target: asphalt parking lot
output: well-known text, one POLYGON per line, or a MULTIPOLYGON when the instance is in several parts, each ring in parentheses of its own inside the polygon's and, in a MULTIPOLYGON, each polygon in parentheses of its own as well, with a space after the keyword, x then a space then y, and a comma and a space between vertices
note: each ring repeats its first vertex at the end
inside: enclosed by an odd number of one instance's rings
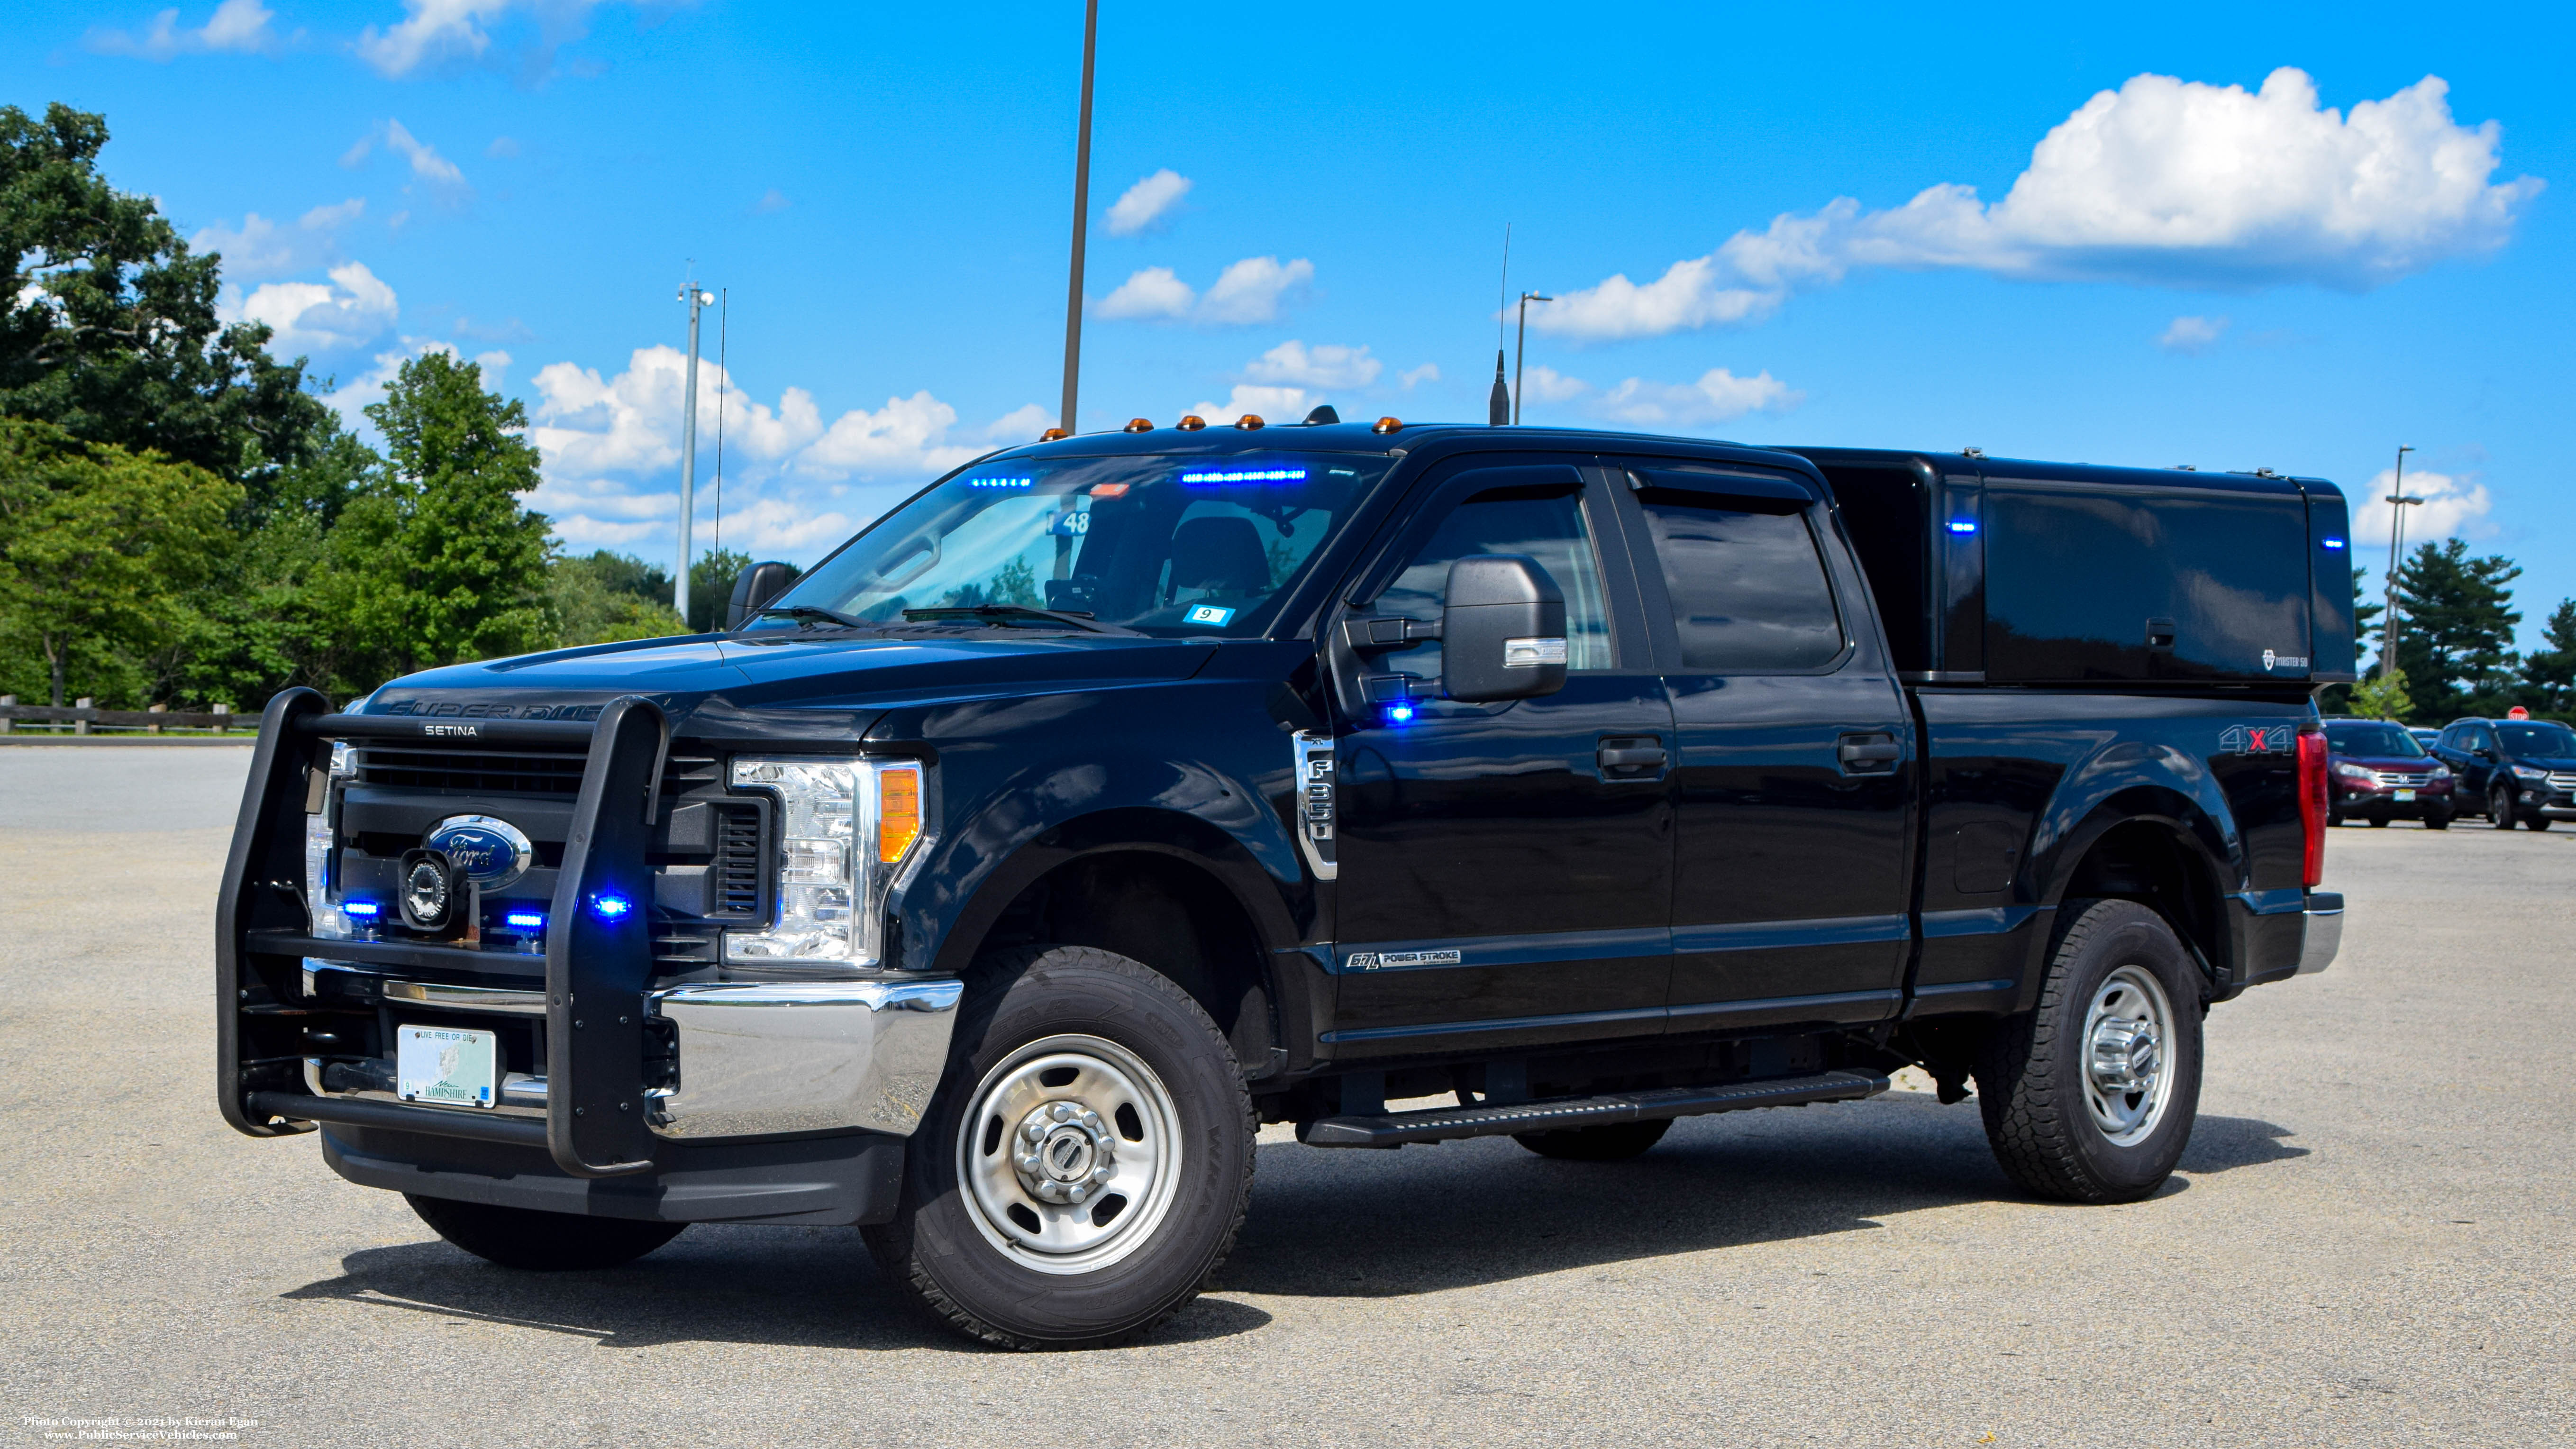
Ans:
POLYGON ((247 748, 0 747, 0 1273, 8 1323, 0 1386, 12 1432, 42 1443, 48 1420, 233 1417, 245 1445, 1180 1444, 2526 1445, 2576 1442, 2576 1083, 2565 1042, 2576 1017, 2576 831, 2338 829, 2328 879, 2352 900, 2343 958, 2326 975, 2259 989, 2212 1014, 2201 1121, 2175 1183, 2147 1204, 2079 1209, 2021 1201, 1989 1158, 1974 1108, 1903 1090, 1868 1103, 1685 1120, 1655 1152, 1625 1165, 1546 1162, 1501 1139, 1364 1154, 1303 1149, 1272 1128, 1244 1237, 1217 1288, 1142 1347, 1040 1358, 978 1350, 901 1315, 852 1230, 700 1227, 625 1270, 551 1277, 512 1274, 445 1246, 394 1196, 342 1184, 307 1138, 262 1143, 231 1134, 213 1107, 212 901, 247 748))

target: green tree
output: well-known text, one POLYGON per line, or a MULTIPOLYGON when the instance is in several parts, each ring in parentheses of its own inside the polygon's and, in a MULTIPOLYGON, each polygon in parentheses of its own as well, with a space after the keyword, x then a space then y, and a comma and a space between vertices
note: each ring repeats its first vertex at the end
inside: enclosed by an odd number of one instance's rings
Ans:
POLYGON ((0 414, 44 419, 87 441, 158 453, 250 486, 255 495, 330 439, 338 428, 326 405, 303 389, 302 363, 278 364, 266 352, 270 329, 254 323, 223 324, 217 314, 219 255, 193 254, 150 197, 116 191, 97 171, 97 157, 109 138, 104 118, 55 103, 38 122, 16 106, 0 107, 0 414))
POLYGON ((637 558, 603 549, 586 556, 558 557, 551 571, 551 596, 560 624, 560 640, 566 647, 677 635, 687 630, 671 607, 672 587, 668 573, 637 558))
POLYGON ((2542 631, 2548 648, 2530 652, 2523 660, 2524 679, 2534 710, 2563 718, 2576 714, 2576 599, 2562 600, 2550 615, 2542 631))
POLYGON ((440 351, 405 362, 383 400, 365 410, 386 440, 386 462, 343 508, 331 536, 330 604, 347 621, 353 641, 347 664, 353 689, 418 669, 551 647, 557 633, 548 597, 549 521, 519 501, 539 485, 538 451, 525 440, 525 406, 484 390, 479 367, 440 351))
POLYGON ((740 575, 753 562, 747 554, 730 550, 713 550, 693 561, 690 568, 691 598, 689 624, 691 633, 717 632, 723 629, 734 586, 740 575))
POLYGON ((2348 704, 2342 712, 2362 718, 2405 722, 2413 714, 2413 702, 2407 688, 2404 672, 2399 670, 2389 674, 2372 673, 2350 687, 2348 704))
POLYGON ((76 673, 88 692, 106 697, 138 693, 136 658, 164 648, 184 629, 182 597, 192 585, 215 574, 228 559, 234 542, 223 523, 240 498, 240 487, 196 466, 83 441, 48 423, 0 418, 0 625, 14 644, 42 658, 47 694, 57 706, 65 701, 76 673), (100 689, 98 676, 117 680, 122 688, 100 689))
POLYGON ((2521 615, 2511 608, 2509 586, 2522 570, 2503 556, 2468 557, 2464 542, 2455 538, 2441 544, 2425 543, 2401 564, 2398 575, 2398 606, 2395 624, 2397 664, 2407 677, 2419 720, 2438 723, 2471 711, 2475 702, 2509 688, 2515 658, 2511 646, 2521 615))

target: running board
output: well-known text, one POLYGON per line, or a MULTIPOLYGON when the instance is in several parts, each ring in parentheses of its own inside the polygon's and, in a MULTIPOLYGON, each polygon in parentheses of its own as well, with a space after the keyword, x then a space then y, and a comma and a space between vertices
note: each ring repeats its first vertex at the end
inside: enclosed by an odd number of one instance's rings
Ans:
POLYGON ((1814 1075, 1717 1086, 1660 1089, 1498 1106, 1482 1106, 1392 1114, 1339 1116, 1319 1119, 1301 1127, 1298 1139, 1311 1146, 1381 1148, 1462 1138, 1585 1128, 1757 1108, 1861 1100, 1888 1090, 1889 1078, 1855 1071, 1831 1071, 1814 1075))

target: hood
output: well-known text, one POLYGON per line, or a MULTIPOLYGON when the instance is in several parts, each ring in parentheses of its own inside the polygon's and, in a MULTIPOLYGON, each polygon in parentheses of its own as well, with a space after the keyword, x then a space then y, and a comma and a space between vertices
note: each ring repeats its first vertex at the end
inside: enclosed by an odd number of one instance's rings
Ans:
POLYGON ((369 713, 458 715, 466 717, 583 718, 585 709, 629 693, 648 697, 678 718, 710 707, 720 716, 747 709, 872 710, 898 704, 1188 678, 1211 657, 1214 641, 1121 636, 1032 636, 990 631, 884 639, 785 631, 746 638, 728 635, 635 641, 441 668, 410 675, 382 686, 362 707, 369 713))
POLYGON ((2377 770, 2402 771, 2429 770, 2442 765, 2441 761, 2430 756, 2387 756, 2336 752, 2332 757, 2335 762, 2356 764, 2377 770))
POLYGON ((2576 757, 2558 756, 2506 756, 2503 763, 2509 766, 2515 765, 2544 769, 2554 772, 2576 771, 2576 757))

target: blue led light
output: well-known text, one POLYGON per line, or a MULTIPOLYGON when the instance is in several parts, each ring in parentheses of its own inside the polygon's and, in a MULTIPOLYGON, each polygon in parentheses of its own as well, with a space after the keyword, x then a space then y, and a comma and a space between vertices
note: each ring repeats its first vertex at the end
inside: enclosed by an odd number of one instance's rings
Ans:
POLYGON ((1033 477, 1002 477, 1000 478, 982 478, 969 480, 969 486, 976 488, 1017 488, 1033 486, 1033 477))
POLYGON ((633 903, 622 896, 611 893, 601 893, 592 898, 590 904, 593 913, 603 921, 614 922, 626 917, 633 909, 633 903))
POLYGON ((1387 707, 1384 714, 1389 725, 1399 725, 1411 722, 1417 713, 1412 705, 1399 703, 1387 707))
POLYGON ((381 914, 382 908, 380 903, 362 900, 344 902, 342 909, 346 915, 363 919, 375 919, 381 914))
POLYGON ((2346 539, 2329 537, 2320 540, 2322 548, 2330 550, 2343 550, 2346 546, 2346 539))
POLYGON ((514 912, 506 913, 504 918, 507 925, 513 929, 526 930, 541 930, 546 920, 542 914, 533 912, 514 912))
POLYGON ((1947 527, 1949 532, 1956 535, 1967 535, 1974 534, 1978 528, 1977 522, 1970 519, 1955 519, 1948 522, 1947 527))
POLYGON ((1180 474, 1180 483, 1197 485, 1257 482, 1295 481, 1304 480, 1308 475, 1308 470, 1301 468, 1272 468, 1235 470, 1219 472, 1194 472, 1180 474))

